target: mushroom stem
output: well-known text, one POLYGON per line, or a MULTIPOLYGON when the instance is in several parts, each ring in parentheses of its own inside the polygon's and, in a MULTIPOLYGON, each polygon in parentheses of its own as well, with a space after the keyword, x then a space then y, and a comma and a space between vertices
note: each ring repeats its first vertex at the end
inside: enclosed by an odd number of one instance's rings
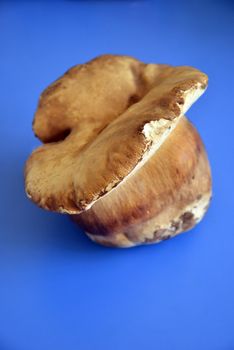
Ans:
POLYGON ((195 128, 184 116, 174 130, 168 137, 161 146, 141 168, 128 177, 115 188, 95 202, 91 208, 78 215, 72 215, 73 220, 83 228, 91 239, 98 243, 110 246, 128 247, 146 243, 156 243, 188 230, 201 220, 208 207, 211 195, 211 177, 208 159, 201 139, 195 128))

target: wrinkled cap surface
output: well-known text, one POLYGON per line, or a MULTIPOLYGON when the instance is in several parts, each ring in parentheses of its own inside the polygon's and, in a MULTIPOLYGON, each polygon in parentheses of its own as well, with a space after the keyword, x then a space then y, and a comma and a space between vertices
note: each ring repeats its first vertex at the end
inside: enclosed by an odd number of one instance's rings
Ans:
POLYGON ((81 212, 91 207, 93 203, 106 194, 141 167, 165 140, 191 105, 205 91, 207 84, 207 76, 198 70, 187 66, 176 67, 158 64, 145 64, 131 57, 106 55, 97 58, 85 64, 75 66, 47 88, 41 95, 33 124, 34 132, 44 144, 34 151, 27 161, 25 172, 26 193, 38 205, 49 210, 73 214, 81 212))

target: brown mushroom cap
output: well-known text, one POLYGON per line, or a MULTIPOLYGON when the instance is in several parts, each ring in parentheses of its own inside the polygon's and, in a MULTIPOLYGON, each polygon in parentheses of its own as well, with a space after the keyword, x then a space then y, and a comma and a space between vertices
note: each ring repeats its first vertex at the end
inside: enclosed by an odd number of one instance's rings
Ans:
POLYGON ((168 136, 191 105, 204 91, 207 85, 207 76, 198 70, 191 67, 175 67, 157 64, 145 64, 135 59, 125 56, 106 55, 97 58, 86 64, 75 66, 43 92, 40 99, 33 126, 35 133, 44 144, 33 152, 26 164, 25 174, 26 192, 33 201, 43 208, 63 213, 76 214, 88 209, 99 199, 136 171, 153 155, 168 136))

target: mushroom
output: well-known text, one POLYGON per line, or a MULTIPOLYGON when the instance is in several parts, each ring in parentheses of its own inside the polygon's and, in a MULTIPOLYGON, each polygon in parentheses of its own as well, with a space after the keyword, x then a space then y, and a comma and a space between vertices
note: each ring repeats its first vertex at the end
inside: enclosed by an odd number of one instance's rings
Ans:
POLYGON ((195 68, 184 66, 175 67, 162 64, 145 64, 129 56, 103 55, 85 64, 74 66, 46 89, 41 95, 33 124, 35 135, 44 143, 30 155, 25 168, 25 184, 27 196, 39 206, 48 210, 71 215, 72 219, 79 224, 93 241, 109 246, 128 247, 141 244, 158 242, 190 229, 202 219, 208 207, 211 196, 211 177, 209 165, 204 146, 197 131, 185 116, 186 111, 200 97, 207 87, 207 76, 195 68))

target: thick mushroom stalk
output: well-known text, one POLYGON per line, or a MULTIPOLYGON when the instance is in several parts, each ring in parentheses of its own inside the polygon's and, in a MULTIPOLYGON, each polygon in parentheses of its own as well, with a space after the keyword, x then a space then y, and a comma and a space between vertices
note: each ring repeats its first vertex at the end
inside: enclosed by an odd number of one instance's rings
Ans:
POLYGON ((211 181, 209 165, 203 144, 197 132, 184 115, 193 102, 203 93, 207 85, 207 76, 192 67, 173 67, 165 65, 145 64, 129 57, 107 55, 73 68, 43 92, 34 121, 34 132, 45 144, 33 152, 27 163, 25 173, 26 192, 33 201, 45 209, 70 214, 84 229, 91 239, 102 244, 125 247, 146 243, 157 242, 189 229, 200 221, 207 209, 211 195, 211 181))

